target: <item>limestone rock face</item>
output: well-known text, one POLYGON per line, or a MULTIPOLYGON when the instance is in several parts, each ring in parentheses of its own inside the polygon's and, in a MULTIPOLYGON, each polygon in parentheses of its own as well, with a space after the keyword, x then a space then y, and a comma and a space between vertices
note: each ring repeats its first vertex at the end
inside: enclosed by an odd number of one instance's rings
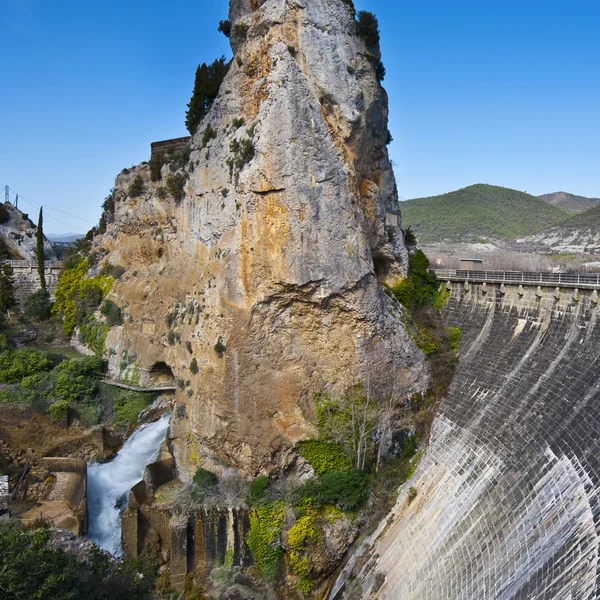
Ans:
MULTIPOLYGON (((6 212, 7 218, 4 222, 0 223, 0 259, 36 261, 36 239, 35 234, 37 228, 27 215, 9 203, 4 203, 2 206, 6 212)), ((49 241, 44 238, 44 253, 46 260, 57 260, 56 254, 49 241)))
POLYGON ((428 370, 423 356, 401 326, 401 309, 386 296, 381 284, 394 282, 405 273, 407 263, 394 178, 387 154, 387 97, 376 77, 379 48, 368 48, 355 33, 353 10, 344 0, 268 0, 264 2, 232 0, 230 10, 234 58, 215 102, 192 140, 183 197, 177 201, 159 189, 177 167, 163 166, 162 182, 151 183, 149 167, 144 165, 116 177, 114 221, 97 244, 111 263, 126 266, 127 274, 111 289, 112 298, 126 308, 125 325, 112 330, 107 338, 112 373, 139 373, 140 381, 174 377, 183 387, 174 427, 176 457, 180 466, 191 463, 196 436, 249 473, 287 465, 292 445, 311 431, 312 395, 321 389, 336 393, 362 380, 377 397, 409 394, 428 386, 428 370), (127 197, 129 185, 139 175, 145 182, 145 192, 138 198, 127 197))

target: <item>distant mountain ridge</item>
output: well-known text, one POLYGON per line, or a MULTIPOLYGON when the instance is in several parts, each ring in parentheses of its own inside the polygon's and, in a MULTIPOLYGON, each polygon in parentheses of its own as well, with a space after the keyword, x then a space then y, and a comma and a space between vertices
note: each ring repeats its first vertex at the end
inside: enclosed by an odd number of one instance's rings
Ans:
POLYGON ((476 184, 456 191, 437 196, 407 200, 400 204, 404 226, 410 226, 415 232, 419 241, 427 243, 446 241, 462 242, 483 239, 510 240, 531 235, 567 219, 572 214, 536 196, 508 188, 483 184, 476 184))
POLYGON ((66 243, 75 241, 84 237, 85 237, 85 234, 68 233, 66 234, 54 234, 50 233, 45 236, 52 242, 62 242, 66 243))
POLYGON ((573 194, 566 192, 556 192, 542 195, 538 197, 571 213, 578 213, 586 211, 592 207, 600 205, 600 198, 590 198, 573 194))

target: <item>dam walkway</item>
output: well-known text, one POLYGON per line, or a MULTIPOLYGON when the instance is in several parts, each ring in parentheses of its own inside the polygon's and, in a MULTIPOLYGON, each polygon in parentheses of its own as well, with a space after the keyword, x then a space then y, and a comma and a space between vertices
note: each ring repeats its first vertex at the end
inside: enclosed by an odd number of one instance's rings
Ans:
POLYGON ((465 270, 450 270, 434 269, 430 270, 442 281, 461 281, 533 285, 544 286, 591 289, 600 289, 600 273, 561 273, 539 272, 499 271, 465 270))
POLYGON ((173 392, 177 390, 177 386, 174 384, 159 383, 151 386, 145 386, 135 385, 129 382, 113 378, 104 374, 100 376, 100 381, 104 384, 132 391, 143 392, 173 392))

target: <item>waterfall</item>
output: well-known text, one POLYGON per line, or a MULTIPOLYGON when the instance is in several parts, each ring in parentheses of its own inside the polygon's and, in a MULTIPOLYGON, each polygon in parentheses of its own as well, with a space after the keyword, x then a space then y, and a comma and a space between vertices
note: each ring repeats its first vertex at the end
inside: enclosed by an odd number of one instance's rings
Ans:
POLYGON ((146 466, 156 460, 169 425, 170 415, 165 415, 159 420, 138 429, 126 442, 113 461, 105 464, 93 464, 88 466, 87 496, 88 500, 88 538, 105 550, 116 556, 122 556, 121 533, 121 515, 126 507, 129 492, 133 486, 141 480, 146 466))

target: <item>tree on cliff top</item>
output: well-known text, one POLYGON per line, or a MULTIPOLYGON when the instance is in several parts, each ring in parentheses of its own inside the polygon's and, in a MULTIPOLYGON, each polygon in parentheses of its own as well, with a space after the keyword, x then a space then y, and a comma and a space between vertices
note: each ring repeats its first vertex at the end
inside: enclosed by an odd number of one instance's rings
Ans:
POLYGON ((45 271, 44 264, 44 245, 43 222, 43 207, 40 207, 37 230, 36 228, 36 253, 37 265, 40 281, 40 285, 41 289, 46 289, 45 271))
POLYGON ((380 40, 380 35, 377 17, 372 12, 366 11, 360 11, 358 14, 357 31, 358 35, 364 40, 367 46, 372 46, 378 44, 380 40))
POLYGON ((225 57, 223 56, 209 65, 205 63, 199 65, 196 71, 194 89, 186 114, 186 127, 191 135, 195 134, 202 120, 209 110, 218 94, 222 82, 229 68, 229 63, 225 63, 225 57))

